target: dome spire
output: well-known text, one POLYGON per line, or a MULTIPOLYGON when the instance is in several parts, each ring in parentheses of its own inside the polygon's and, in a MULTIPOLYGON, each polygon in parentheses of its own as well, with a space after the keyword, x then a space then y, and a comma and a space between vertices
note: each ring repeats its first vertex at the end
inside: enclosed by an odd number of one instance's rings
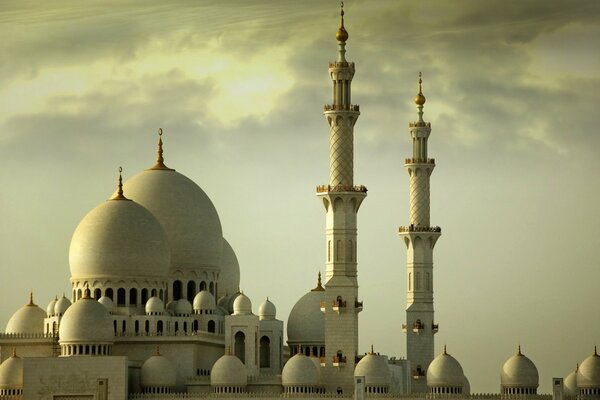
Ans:
POLYGON ((518 354, 518 356, 522 356, 523 355, 521 351, 521 346, 519 343, 518 348, 517 356, 518 354))
POLYGON ((12 356, 13 358, 17 357, 17 354, 16 347, 13 347, 12 352, 12 356))
POLYGON ((160 352, 160 346, 158 345, 157 344, 155 354, 156 356, 160 356, 161 355, 160 352))
POLYGON ((326 290, 322 287, 321 278, 321 273, 319 270, 318 274, 318 278, 317 287, 316 287, 310 291, 322 291, 326 290))
POLYGON ((418 112, 418 122, 423 122, 423 110, 426 99, 422 91, 422 74, 420 71, 419 73, 418 90, 418 94, 415 96, 414 101, 417 106, 418 112))
POLYGON ((119 167, 118 187, 117 193, 110 198, 110 200, 129 200, 124 196, 123 191, 122 172, 122 167, 119 167))
POLYGON ((598 357, 597 348, 596 344, 594 347, 594 356, 598 357))
POLYGON ((349 35, 344 26, 344 11, 343 9, 344 5, 343 0, 340 4, 340 26, 336 33, 336 39, 338 42, 339 49, 338 50, 338 62, 346 62, 345 55, 346 52, 345 47, 346 42, 348 39, 349 35))
POLYGON ((448 345, 444 344, 444 349, 443 353, 444 355, 448 355, 447 350, 447 346, 448 345))
POLYGON ((35 306, 35 303, 33 301, 33 291, 30 291, 29 296, 29 304, 28 302, 27 306, 35 306))
POLYGON ((89 284, 86 284, 86 288, 84 290, 82 299, 91 299, 91 292, 89 288, 89 284))
POLYGON ((164 163, 163 150, 163 146, 162 137, 163 131, 160 127, 158 131, 159 137, 157 155, 157 159, 156 164, 152 167, 148 169, 151 170, 174 170, 172 169, 167 167, 164 163))

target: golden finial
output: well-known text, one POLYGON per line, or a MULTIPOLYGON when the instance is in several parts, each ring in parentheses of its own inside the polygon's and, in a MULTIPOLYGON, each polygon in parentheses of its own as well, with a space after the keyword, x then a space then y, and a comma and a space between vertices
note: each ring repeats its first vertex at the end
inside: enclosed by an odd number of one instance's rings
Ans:
POLYGON ((119 167, 118 187, 117 193, 110 198, 110 200, 129 200, 124 196, 123 191, 122 172, 122 167, 119 167))
POLYGON ((86 283, 86 286, 84 290, 83 297, 81 298, 86 299, 91 299, 91 292, 89 288, 89 283, 86 283))
POLYGON ((597 346, 594 346, 594 356, 598 357, 596 356, 598 356, 597 351, 597 346))
POLYGON ((346 42, 348 39, 349 35, 344 26, 344 11, 343 9, 344 5, 343 1, 341 2, 340 3, 340 26, 336 34, 336 40, 340 42, 346 42))
POLYGON ((169 168, 164 164, 163 150, 163 146, 162 137, 163 132, 162 128, 159 128, 158 132, 159 136, 158 147, 157 155, 157 159, 156 164, 152 167, 148 169, 150 170, 174 170, 169 168))
POLYGON ((577 363, 576 366, 576 371, 574 372, 578 372, 579 368, 579 363, 577 363))
POLYGON ((443 354, 445 355, 448 355, 447 351, 447 347, 445 343, 444 348, 443 354))
POLYGON ((375 354, 374 351, 374 347, 372 343, 371 346, 370 353, 368 353, 372 355, 375 354))
POLYGON ((520 356, 522 356, 523 355, 521 351, 521 346, 519 343, 518 347, 518 351, 517 355, 520 356))
POLYGON ((34 302, 33 301, 33 291, 30 291, 29 296, 29 304, 28 302, 27 306, 35 306, 34 302))
POLYGON ((17 355, 16 349, 17 348, 13 347, 12 356, 13 358, 18 356, 17 355))
POLYGON ((425 104, 426 100, 426 99, 422 92, 422 75, 420 71, 419 74, 419 79, 418 83, 419 87, 419 91, 417 95, 414 100, 415 104, 419 105, 417 106, 422 106, 425 104))
POLYGON ((322 287, 321 278, 321 274, 319 270, 318 274, 318 278, 317 287, 316 287, 310 291, 322 291, 326 290, 322 287))
POLYGON ((160 352, 160 348, 157 344, 155 354, 156 356, 160 356, 161 355, 160 352))

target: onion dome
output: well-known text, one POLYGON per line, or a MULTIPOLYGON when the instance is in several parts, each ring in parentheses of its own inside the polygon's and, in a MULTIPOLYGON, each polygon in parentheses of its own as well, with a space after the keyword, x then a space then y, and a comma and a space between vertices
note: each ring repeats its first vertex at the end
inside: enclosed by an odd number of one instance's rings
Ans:
POLYGON ((507 360, 502 367, 501 376, 501 382, 502 394, 536 394, 539 383, 539 376, 538 371, 534 363, 527 357, 521 353, 521 349, 519 345, 518 352, 507 360))
POLYGON ((426 100, 426 99, 422 92, 422 82, 421 73, 419 73, 419 91, 414 100, 415 104, 419 106, 423 106, 425 104, 426 100))
POLYGON ((216 302, 214 296, 210 292, 206 290, 201 290, 203 291, 198 292, 194 298, 193 303, 193 307, 194 311, 198 314, 211 314, 216 307, 216 302))
POLYGON ((136 279, 149 278, 165 278, 169 272, 170 254, 167 236, 161 225, 152 213, 141 205, 124 197, 121 184, 121 177, 119 174, 119 191, 112 198, 93 209, 80 222, 72 237, 69 254, 71 279, 114 278, 136 279))
POLYGON ((165 309, 163 301, 158 297, 157 296, 153 296, 146 302, 145 309, 145 313, 148 315, 161 315, 163 314, 165 309))
POLYGON ((436 394, 461 394, 462 392, 464 381, 464 372, 459 362, 453 357, 447 353, 446 346, 444 346, 444 351, 433 359, 427 370, 427 385, 430 389, 430 392, 436 394))
POLYGON ((239 358, 234 355, 232 355, 228 352, 218 359, 213 366, 210 375, 211 386, 219 388, 244 388, 247 384, 247 373, 244 365, 239 358))
POLYGON ((466 376, 463 376, 464 380, 463 381, 463 385, 462 394, 468 396, 471 394, 470 382, 469 381, 466 376))
POLYGON ((108 312, 112 314, 114 304, 111 298, 107 296, 103 296, 97 301, 101 304, 106 308, 108 312))
POLYGON ((288 318, 287 331, 288 343, 290 346, 304 344, 309 345, 318 344, 324 344, 324 314, 320 309, 320 304, 325 298, 325 291, 321 285, 320 272, 317 287, 307 293, 296 302, 291 311, 288 318))
POLYGON ((55 296, 55 298, 49 302, 46 309, 46 313, 47 317, 51 317, 55 315, 54 310, 55 305, 58 300, 57 296, 55 296))
POLYGON ((363 376, 365 380, 365 384, 367 392, 386 393, 389 391, 389 386, 391 382, 391 374, 386 357, 374 353, 371 347, 371 351, 361 359, 355 367, 354 376, 363 376))
POLYGON ((186 299, 181 299, 175 302, 174 314, 177 316, 189 316, 192 312, 192 306, 190 302, 186 299))
POLYGON ((56 302, 54 310, 54 314, 57 316, 63 316, 66 311, 72 304, 70 300, 63 295, 57 302, 56 302))
POLYGON ((272 320, 276 318, 276 307, 267 297, 265 301, 260 305, 258 313, 260 320, 272 320))
POLYGON ((23 386, 23 362, 22 358, 17 356, 14 349, 12 356, 6 359, 0 366, 0 396, 9 395, 21 395, 23 386))
POLYGON ((301 353, 298 353, 287 361, 282 372, 282 384, 286 392, 309 392, 320 384, 320 379, 319 372, 311 359, 307 356, 301 353))
POLYGON ((17 310, 8 321, 5 331, 5 333, 14 334, 44 334, 44 320, 46 317, 46 312, 43 310, 33 302, 33 296, 30 292, 29 303, 17 310))
POLYGON ((341 3, 340 20, 340 27, 339 27, 337 32, 336 33, 336 40, 339 42, 345 42, 348 40, 349 36, 344 26, 344 19, 343 2, 341 3))
POLYGON ((236 299, 240 294, 241 294, 237 288, 235 293, 231 295, 226 294, 220 298, 219 299, 217 305, 224 310, 228 315, 233 314, 233 304, 236 299))
POLYGON ((577 378, 577 374, 579 369, 579 365, 577 365, 577 367, 575 371, 573 371, 569 374, 567 376, 564 380, 564 395, 568 397, 576 397, 578 394, 577 378))
POLYGON ((596 346, 594 349, 594 353, 586 358, 580 365, 577 374, 577 386, 581 395, 596 394, 600 394, 600 372, 600 357, 597 353, 596 346), (593 393, 594 389, 596 393, 593 393))
MULTIPOLYGON (((89 289, 86 288, 83 297, 74 303, 65 313, 59 327, 59 341, 62 351, 62 355, 82 355, 82 353, 73 349, 79 345, 108 345, 114 343, 113 321, 111 316, 105 306, 100 303, 89 296, 89 289), (72 346, 70 353, 69 346, 72 346)), ((104 346, 102 351, 95 352, 98 355, 104 355, 107 351, 108 346, 104 346)), ((91 346, 79 346, 84 348, 83 354, 92 354, 90 349, 86 351, 85 349, 91 346)))
POLYGON ((252 315, 252 305, 250 300, 245 294, 241 293, 236 298, 233 304, 233 315, 252 315))
POLYGON ((218 282, 218 293, 237 293, 240 283, 240 269, 238 260, 233 249, 226 239, 223 238, 222 248, 221 265, 218 282))
POLYGON ((156 353, 144 362, 141 368, 141 372, 140 381, 142 388, 145 393, 166 393, 171 392, 176 385, 176 372, 172 363, 165 357, 160 354, 158 347, 157 348, 156 353))
MULTIPOLYGON (((177 270, 193 270, 199 272, 207 269, 215 271, 219 270, 223 244, 221 223, 215 207, 204 191, 195 183, 185 176, 165 166, 162 154, 162 138, 160 138, 158 159, 156 165, 136 175, 125 182, 125 189, 128 196, 151 212, 158 220, 164 229, 170 246, 171 264, 170 272, 177 270)), ((163 131, 158 131, 161 136, 163 131)))
POLYGON ((167 303, 165 308, 168 313, 172 315, 174 315, 177 302, 176 300, 172 300, 167 303))

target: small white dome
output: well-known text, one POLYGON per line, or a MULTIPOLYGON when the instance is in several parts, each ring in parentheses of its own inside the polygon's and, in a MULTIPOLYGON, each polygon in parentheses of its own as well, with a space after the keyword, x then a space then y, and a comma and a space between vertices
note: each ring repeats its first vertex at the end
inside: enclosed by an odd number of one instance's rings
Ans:
POLYGON ((287 331, 288 343, 297 344, 324 344, 325 340, 324 335, 324 314, 320 309, 320 304, 324 299, 325 293, 320 284, 315 288, 307 293, 297 301, 290 312, 287 324, 287 331))
POLYGON ((377 355, 372 352, 363 357, 356 366, 355 369, 354 376, 365 376, 365 386, 389 386, 391 379, 391 375, 386 356, 377 355))
POLYGON ((459 362, 455 358, 448 354, 444 346, 444 352, 435 357, 427 369, 427 386, 431 388, 436 388, 443 387, 450 388, 463 387, 464 379, 464 372, 459 362))
POLYGON ((240 285, 240 269, 238 260, 233 249, 224 237, 223 242, 221 261, 221 266, 218 283, 218 294, 224 294, 226 293, 233 294, 237 292, 240 285))
POLYGON ((212 368, 210 376, 211 386, 231 387, 245 387, 247 384, 247 375, 245 366, 238 357, 230 354, 225 354, 216 361, 212 368))
POLYGON ((61 345, 75 343, 114 343, 113 321, 106 307, 88 296, 88 292, 86 295, 74 303, 65 313, 59 327, 59 341, 61 345))
POLYGON ((192 312, 192 306, 190 302, 186 299, 183 299, 183 298, 175 302, 175 307, 174 311, 175 315, 179 316, 190 315, 192 312))
POLYGON ((594 353, 586 358, 580 365, 577 374, 577 386, 579 389, 600 388, 600 357, 597 353, 596 347, 594 353))
POLYGON ((13 350, 13 355, 0 364, 0 390, 15 389, 23 389, 23 360, 15 354, 13 350))
POLYGON ((172 315, 174 315, 177 302, 176 300, 172 300, 167 303, 165 308, 167 312, 168 312, 172 315))
POLYGON ((159 297, 155 296, 154 296, 147 300, 145 307, 145 310, 146 314, 151 315, 161 315, 164 311, 165 307, 163 302, 159 297))
POLYGON ((221 223, 216 210, 211 200, 199 186, 190 179, 174 170, 164 169, 148 169, 127 180, 124 184, 125 195, 150 211, 160 223, 167 235, 170 248, 171 260, 171 272, 180 269, 202 271, 208 269, 213 270, 219 270, 223 244, 221 223))
POLYGON ((219 298, 218 301, 217 305, 223 309, 227 312, 228 315, 233 314, 233 304, 235 300, 241 293, 240 292, 236 292, 230 295, 226 294, 219 298))
POLYGON ((261 320, 272 320, 276 318, 276 307, 268 298, 260 305, 258 313, 261 320))
POLYGON ((203 291, 198 292, 194 298, 193 303, 193 308, 195 311, 206 310, 214 310, 216 306, 216 302, 214 296, 210 292, 206 290, 201 290, 203 291))
POLYGON ((72 304, 70 300, 63 295, 57 302, 56 302, 54 310, 54 314, 61 317, 72 304))
POLYGON ((109 313, 112 313, 114 305, 113 301, 107 296, 103 296, 97 301, 101 304, 106 308, 109 313))
POLYGON ((33 298, 30 294, 30 300, 28 304, 20 308, 12 315, 7 324, 5 331, 5 333, 18 334, 44 334, 44 320, 46 317, 46 312, 40 308, 40 307, 33 303, 33 298))
POLYGON ((233 315, 248 315, 252 314, 252 305, 250 300, 245 294, 241 293, 235 300, 233 303, 233 315))
POLYGON ((564 395, 574 397, 578 395, 577 377, 578 367, 577 368, 577 369, 568 374, 566 378, 564 380, 564 395))
POLYGON ((282 374, 282 385, 285 387, 292 387, 296 386, 303 387, 314 387, 319 385, 320 381, 319 372, 311 359, 305 355, 299 353, 288 360, 283 369, 282 374))
POLYGON ((527 357, 522 354, 519 346, 518 352, 507 360, 502 367, 501 376, 501 387, 524 388, 537 388, 539 385, 539 378, 538 371, 534 363, 527 357))
POLYGON ((173 388, 176 384, 176 372, 170 360, 160 354, 157 349, 157 353, 146 360, 141 367, 141 375, 140 380, 142 388, 173 388))
POLYGON ((136 202, 124 200, 108 200, 92 210, 81 220, 74 233, 70 244, 69 259, 72 280, 81 280, 97 278, 106 278, 141 279, 145 277, 152 278, 165 278, 169 272, 170 262, 170 255, 167 236, 161 225, 152 213, 136 202))
POLYGON ((55 305, 58 300, 58 299, 56 296, 54 299, 49 302, 46 309, 46 313, 48 317, 50 317, 54 316, 55 313, 54 310, 55 305))

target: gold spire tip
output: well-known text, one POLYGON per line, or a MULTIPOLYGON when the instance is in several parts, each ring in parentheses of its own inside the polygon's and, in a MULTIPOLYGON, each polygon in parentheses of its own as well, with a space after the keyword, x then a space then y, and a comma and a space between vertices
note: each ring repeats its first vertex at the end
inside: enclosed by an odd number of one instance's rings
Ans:
POLYGON ((318 275, 317 287, 311 290, 314 291, 322 291, 326 290, 322 287, 321 277, 321 274, 319 270, 318 275))
POLYGON ((517 355, 521 356, 523 355, 521 351, 521 346, 519 343, 518 347, 518 351, 517 355))
POLYGON ((174 170, 169 168, 164 164, 163 149, 163 145, 162 138, 163 132, 162 128, 159 128, 158 131, 159 139, 158 144, 157 159, 156 164, 152 167, 148 169, 151 170, 174 170))
POLYGON ((336 40, 339 42, 346 42, 348 39, 349 35, 344 26, 344 11, 343 9, 344 5, 343 1, 341 2, 340 3, 340 26, 336 34, 336 40))
POLYGON ((594 349, 594 356, 598 356, 597 351, 597 347, 595 344, 594 349))
POLYGON ((29 303, 26 305, 30 306, 34 306, 35 305, 33 301, 33 291, 30 291, 29 296, 29 303))
POLYGON ((445 343, 444 348, 443 354, 445 355, 449 354, 447 352, 447 347, 445 343))
POLYGON ((419 106, 423 106, 425 104, 426 100, 426 99, 422 92, 422 76, 421 72, 419 72, 419 76, 418 87, 419 91, 414 100, 415 104, 419 106))
POLYGON ((13 347, 12 352, 12 357, 17 357, 17 354, 16 349, 17 348, 13 347))
POLYGON ((372 343, 371 346, 370 353, 368 354, 375 354, 374 351, 374 347, 372 343))
POLYGON ((161 355, 160 352, 160 348, 157 344, 156 349, 155 355, 157 356, 160 356, 161 355))
POLYGON ((118 170, 119 170, 118 184, 118 188, 117 192, 114 196, 109 199, 111 200, 129 200, 124 196, 123 191, 122 172, 123 170, 121 166, 120 166, 118 170))

